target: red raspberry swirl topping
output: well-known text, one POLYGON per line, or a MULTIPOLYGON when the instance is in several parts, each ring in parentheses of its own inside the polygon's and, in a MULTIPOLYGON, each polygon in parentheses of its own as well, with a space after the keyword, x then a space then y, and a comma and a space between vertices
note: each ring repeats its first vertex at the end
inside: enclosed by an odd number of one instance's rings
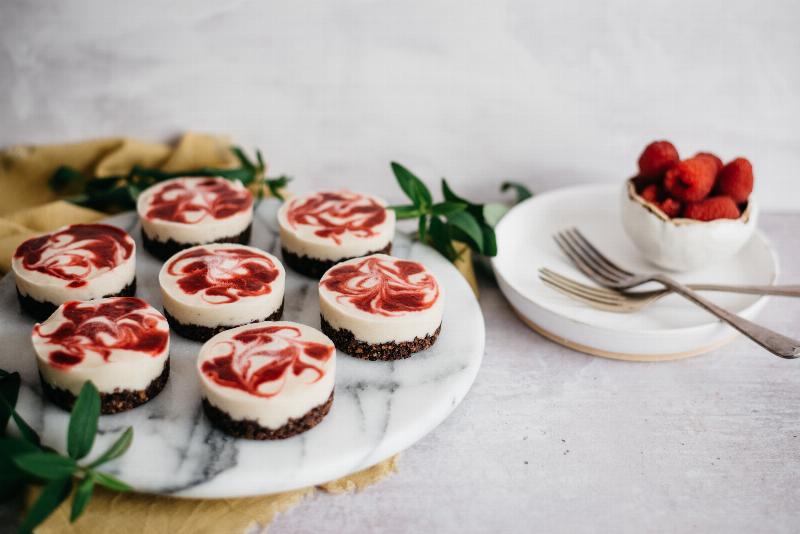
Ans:
POLYGON ((328 290, 339 294, 337 300, 345 300, 364 312, 386 316, 395 316, 410 312, 419 312, 430 308, 439 297, 439 288, 436 280, 421 264, 411 261, 395 259, 388 260, 380 257, 371 256, 358 261, 349 262, 331 269, 321 280, 320 285, 328 290))
POLYGON ((24 242, 16 249, 14 257, 20 260, 24 269, 37 272, 67 281, 67 287, 78 288, 87 285, 87 281, 96 271, 105 269, 109 270, 116 267, 131 256, 134 246, 133 242, 126 232, 116 227, 103 224, 75 224, 50 234, 30 239, 24 242))
POLYGON ((242 247, 232 248, 218 248, 210 250, 204 247, 197 247, 180 254, 169 262, 166 273, 176 278, 178 287, 187 294, 193 295, 199 294, 204 301, 213 304, 225 304, 235 302, 242 298, 264 295, 271 293, 271 284, 280 274, 278 267, 270 258, 255 250, 242 247))
POLYGON ((374 228, 386 221, 386 209, 376 199, 359 194, 347 191, 323 192, 292 201, 287 211, 286 216, 289 224, 294 228, 298 226, 308 226, 316 228, 314 234, 323 238, 331 238, 337 245, 342 243, 341 237, 346 233, 358 238, 365 238, 378 235, 374 228))
POLYGON ((241 390, 255 396, 270 398, 281 393, 290 373, 299 377, 306 370, 312 371, 315 376, 309 383, 318 382, 325 374, 324 364, 328 361, 334 352, 334 346, 302 339, 302 334, 299 328, 286 325, 275 325, 247 329, 235 335, 232 339, 218 342, 226 353, 202 363, 201 370, 205 375, 219 385, 241 390))
POLYGON ((250 209, 253 204, 252 194, 246 189, 237 188, 229 181, 223 178, 184 178, 170 181, 158 188, 151 198, 146 214, 147 218, 187 224, 196 224, 209 218, 216 219, 223 219, 250 209))
POLYGON ((34 337, 38 337, 46 343, 60 347, 49 354, 49 361, 54 367, 68 368, 81 363, 89 353, 96 353, 107 362, 113 350, 137 351, 155 358, 163 352, 168 341, 168 327, 166 321, 160 313, 141 299, 132 297, 119 297, 100 302, 91 302, 71 301, 63 304, 62 311, 64 321, 60 322, 54 331, 49 332, 47 323, 35 325, 33 331, 34 337))

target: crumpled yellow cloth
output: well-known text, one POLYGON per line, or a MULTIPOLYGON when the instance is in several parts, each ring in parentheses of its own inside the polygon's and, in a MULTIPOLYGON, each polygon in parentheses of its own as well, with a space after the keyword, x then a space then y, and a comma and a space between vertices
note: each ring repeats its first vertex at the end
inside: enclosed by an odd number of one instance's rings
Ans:
MULTIPOLYGON (((234 499, 203 500, 162 497, 140 494, 120 494, 101 489, 96 490, 85 513, 74 523, 69 522, 70 506, 68 501, 35 530, 37 534, 76 534, 138 531, 136 532, 175 534, 235 533, 242 532, 256 524, 263 528, 273 520, 277 514, 287 510, 319 490, 334 494, 361 490, 395 472, 397 455, 373 467, 326 484, 269 496, 234 499)), ((28 503, 32 502, 38 492, 30 491, 28 497, 28 503)))
POLYGON ((0 247, 0 272, 10 271, 10 258, 17 246, 26 239, 36 234, 52 230, 67 224, 96 221, 104 217, 102 213, 58 200, 58 196, 48 185, 48 181, 59 166, 70 165, 87 175, 99 178, 126 173, 135 164, 150 167, 158 167, 166 171, 177 171, 205 166, 225 167, 236 164, 236 159, 229 149, 230 142, 224 137, 191 133, 184 134, 174 146, 162 143, 148 143, 125 138, 114 138, 59 145, 9 147, 0 152, 0 247))
MULTIPOLYGON (((237 164, 227 138, 188 132, 173 145, 162 143, 148 143, 125 138, 104 139, 61 145, 11 147, 0 152, 0 271, 8 272, 12 253, 22 241, 36 234, 50 231, 66 224, 94 222, 107 216, 102 213, 62 201, 46 184, 59 165, 68 165, 98 179, 126 173, 135 164, 173 172, 206 166, 225 167, 237 164)), ((189 500, 141 494, 121 494, 97 489, 84 515, 74 524, 69 523, 69 500, 35 531, 42 533, 63 533, 128 532, 134 524, 137 530, 158 533, 242 532, 254 522, 264 527, 279 513, 290 508, 319 489, 331 493, 342 493, 361 489, 393 473, 396 469, 397 455, 368 469, 314 488, 308 488, 275 495, 237 499, 211 500, 189 500)), ((455 264, 477 294, 477 286, 469 249, 460 243, 453 243, 462 254, 455 264)), ((29 504, 39 492, 34 487, 27 494, 29 504)))

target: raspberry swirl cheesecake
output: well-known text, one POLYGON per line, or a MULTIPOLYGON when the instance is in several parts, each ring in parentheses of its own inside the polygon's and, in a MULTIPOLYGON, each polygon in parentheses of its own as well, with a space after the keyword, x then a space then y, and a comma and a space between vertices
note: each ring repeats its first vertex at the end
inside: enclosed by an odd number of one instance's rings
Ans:
POLYGON ((334 192, 319 192, 292 198, 283 204, 278 214, 283 260, 295 271, 314 278, 320 278, 324 272, 335 264, 345 260, 380 252, 389 254, 395 228, 395 213, 386 208, 386 203, 381 199, 365 194, 343 190, 334 192))
POLYGON ((253 195, 239 182, 217 177, 182 177, 165 181, 147 189, 138 197, 137 210, 141 221, 143 242, 146 249, 159 259, 166 259, 181 250, 200 244, 227 242, 249 244, 253 214, 253 195))
POLYGON ((51 233, 32 238, 22 243, 15 251, 12 262, 18 296, 22 310, 40 321, 46 319, 62 303, 73 300, 88 300, 111 296, 132 296, 135 292, 135 244, 131 236, 119 228, 104 224, 76 224, 61 228, 51 233))
POLYGON ((70 411, 85 381, 92 381, 100 393, 102 414, 122 412, 145 403, 154 397, 165 387, 169 374, 169 326, 163 315, 143 300, 133 297, 113 297, 86 302, 72 301, 64 303, 45 322, 34 325, 32 339, 44 392, 47 397, 58 406, 70 411))
POLYGON ((225 432, 236 437, 265 440, 286 438, 306 431, 318 424, 329 411, 332 403, 335 378, 336 352, 333 343, 322 333, 308 326, 291 322, 263 322, 244 326, 222 332, 205 343, 201 349, 197 363, 204 409, 211 422, 225 432))
POLYGON ((442 290, 436 278, 422 264, 381 254, 377 254, 337 264, 324 274, 319 284, 319 290, 322 331, 332 339, 339 350, 356 357, 372 360, 393 360, 405 358, 434 344, 440 332, 444 307, 442 290))
POLYGON ((252 322, 267 320, 278 320, 282 316, 285 282, 285 271, 279 260, 270 254, 254 247, 226 243, 195 246, 178 253, 165 262, 159 274, 159 281, 165 314, 175 332, 190 339, 204 341, 224 330, 252 322))

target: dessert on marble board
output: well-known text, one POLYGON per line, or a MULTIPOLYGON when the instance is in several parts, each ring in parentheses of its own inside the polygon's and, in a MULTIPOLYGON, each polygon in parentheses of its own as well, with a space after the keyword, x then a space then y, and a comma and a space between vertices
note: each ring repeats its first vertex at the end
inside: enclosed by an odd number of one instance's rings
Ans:
POLYGON ((440 333, 444 308, 443 291, 434 275, 419 263, 382 254, 376 254, 339 263, 326 272, 319 283, 319 290, 322 331, 333 340, 338 349, 355 357, 371 360, 394 360, 408 357, 433 345, 440 333))
POLYGON ((113 297, 89 301, 70 301, 63 304, 45 321, 34 326, 32 340, 44 394, 55 404, 67 410, 71 409, 84 383, 91 380, 97 388, 101 398, 101 413, 108 414, 122 412, 148 402, 164 388, 169 375, 169 327, 164 315, 143 300, 135 297, 113 297))
POLYGON ((224 243, 196 246, 177 253, 165 262, 159 274, 159 281, 165 314, 175 332, 189 339, 204 341, 224 330, 254 322, 268 320, 278 320, 282 317, 286 274, 283 266, 276 257, 260 249, 243 245, 224 243))
POLYGON ((46 319, 62 303, 74 300, 82 301, 112 296, 132 296, 135 292, 135 241, 123 230, 114 226, 103 224, 74 224, 25 241, 16 250, 12 258, 12 270, 14 274, 18 298, 23 311, 40 321, 46 319))
POLYGON ((284 203, 279 211, 278 216, 283 259, 289 267, 300 273, 317 279, 332 266, 342 261, 375 253, 390 253, 395 229, 395 213, 386 208, 386 202, 371 195, 344 190, 317 192, 291 198, 284 203))
POLYGON ((164 181, 153 186, 141 193, 137 201, 137 210, 141 222, 144 247, 155 256, 163 260, 184 249, 200 244, 227 242, 249 244, 253 217, 253 195, 238 181, 233 181, 218 177, 181 177, 164 181))
POLYGON ((315 426, 328 414, 332 403, 335 379, 336 353, 333 342, 316 329, 298 323, 270 321, 246 325, 219 333, 204 344, 196 361, 205 413, 214 426, 235 437, 263 440, 287 438, 306 431, 315 426))

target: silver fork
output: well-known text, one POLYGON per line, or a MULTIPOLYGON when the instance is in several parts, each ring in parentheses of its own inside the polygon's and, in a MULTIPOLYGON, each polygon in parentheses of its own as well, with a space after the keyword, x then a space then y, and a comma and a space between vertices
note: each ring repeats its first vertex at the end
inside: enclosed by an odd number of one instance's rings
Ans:
MULTIPOLYGON (((540 268, 539 273, 540 279, 549 287, 595 308, 618 313, 631 313, 642 309, 672 293, 671 289, 660 289, 644 291, 624 291, 587 285, 553 271, 547 268, 540 268)), ((748 285, 686 284, 688 288, 697 291, 709 291, 759 295, 769 295, 789 297, 800 297, 800 286, 794 285, 748 285)))
POLYGON ((573 228, 556 234, 554 238, 557 244, 579 270, 595 282, 604 287, 621 290, 628 289, 650 282, 656 282, 700 306, 774 354, 784 358, 800 358, 800 342, 756 324, 724 309, 701 296, 691 289, 660 273, 645 274, 637 275, 618 266, 597 250, 578 230, 573 228))

